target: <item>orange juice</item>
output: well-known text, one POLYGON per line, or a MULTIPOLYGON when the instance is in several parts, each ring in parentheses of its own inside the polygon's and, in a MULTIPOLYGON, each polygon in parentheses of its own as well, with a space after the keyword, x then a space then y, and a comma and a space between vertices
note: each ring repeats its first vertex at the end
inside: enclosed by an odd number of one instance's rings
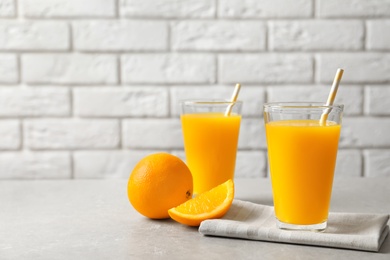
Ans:
POLYGON ((283 120, 265 123, 272 185, 276 218, 280 221, 286 223, 300 225, 309 225, 321 223, 327 221, 329 207, 339 138, 341 126, 337 123, 328 121, 325 126, 319 126, 319 120, 283 120))
POLYGON ((223 113, 192 113, 181 115, 182 128, 183 132, 186 160, 193 176, 194 190, 194 194, 198 194, 207 191, 229 179, 233 179, 234 175, 237 148, 241 116, 236 114, 232 114, 226 117, 223 113))

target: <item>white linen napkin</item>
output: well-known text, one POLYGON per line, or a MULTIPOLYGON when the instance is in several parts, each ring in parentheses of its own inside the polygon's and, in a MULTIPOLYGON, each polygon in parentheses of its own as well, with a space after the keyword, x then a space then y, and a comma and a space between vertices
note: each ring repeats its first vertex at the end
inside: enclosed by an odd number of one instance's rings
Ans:
POLYGON ((389 227, 387 223, 389 219, 389 214, 372 214, 338 213, 329 213, 328 226, 324 232, 296 231, 282 230, 277 227, 273 207, 251 203, 246 201, 234 200, 232 206, 222 219, 211 219, 202 222, 199 228, 199 232, 204 235, 247 239, 299 244, 314 245, 329 247, 344 248, 368 251, 379 251, 381 245, 389 232, 389 227))

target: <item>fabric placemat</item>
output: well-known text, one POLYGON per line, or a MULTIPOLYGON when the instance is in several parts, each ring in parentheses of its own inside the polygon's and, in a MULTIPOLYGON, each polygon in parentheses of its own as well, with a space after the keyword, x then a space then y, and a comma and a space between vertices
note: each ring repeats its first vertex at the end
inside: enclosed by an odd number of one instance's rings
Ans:
POLYGON ((199 228, 199 232, 204 235, 246 239, 287 243, 313 245, 329 247, 354 249, 368 251, 378 251, 389 232, 389 227, 387 223, 389 219, 389 214, 338 213, 329 213, 328 222, 328 226, 324 232, 297 231, 282 230, 277 227, 273 207, 239 200, 234 200, 232 206, 223 218, 219 219, 211 219, 202 222, 199 228))

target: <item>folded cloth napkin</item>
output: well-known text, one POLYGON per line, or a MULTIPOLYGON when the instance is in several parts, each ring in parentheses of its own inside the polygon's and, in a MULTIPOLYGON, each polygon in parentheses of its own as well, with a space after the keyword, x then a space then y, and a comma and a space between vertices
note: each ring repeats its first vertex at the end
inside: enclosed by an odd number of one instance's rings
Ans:
POLYGON ((202 222, 199 228, 199 232, 204 235, 247 239, 288 243, 313 245, 371 251, 379 251, 381 245, 389 232, 389 227, 387 223, 389 219, 389 214, 364 214, 342 213, 329 213, 328 226, 324 232, 293 231, 277 229, 273 207, 251 203, 246 201, 234 200, 232 206, 222 219, 211 219, 202 222))

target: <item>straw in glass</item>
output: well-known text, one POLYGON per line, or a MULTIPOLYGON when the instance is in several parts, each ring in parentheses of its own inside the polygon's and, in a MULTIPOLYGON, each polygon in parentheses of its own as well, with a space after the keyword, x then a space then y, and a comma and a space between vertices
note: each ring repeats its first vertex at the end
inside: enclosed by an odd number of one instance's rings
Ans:
POLYGON ((226 116, 230 116, 230 114, 231 114, 234 103, 235 102, 237 101, 238 95, 240 91, 241 86, 238 82, 235 86, 235 87, 234 91, 230 100, 230 102, 233 102, 226 108, 225 115, 226 116))
MULTIPOLYGON (((326 103, 326 106, 332 106, 336 97, 337 92, 344 70, 339 68, 336 73, 330 92, 326 103)), ((320 123, 321 127, 322 126, 326 125, 326 122, 329 114, 331 110, 332 109, 328 108, 327 109, 326 108, 321 116, 320 123)))

